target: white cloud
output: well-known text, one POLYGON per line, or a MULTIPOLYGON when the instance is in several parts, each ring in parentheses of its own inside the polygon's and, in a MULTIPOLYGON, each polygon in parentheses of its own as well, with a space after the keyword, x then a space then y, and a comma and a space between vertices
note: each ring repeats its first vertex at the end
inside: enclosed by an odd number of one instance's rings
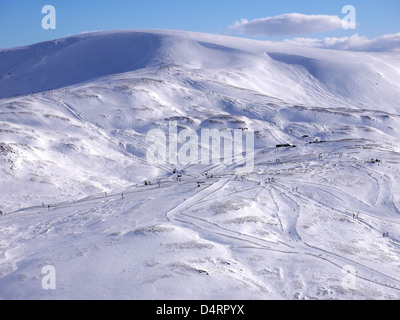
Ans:
POLYGON ((291 13, 277 16, 258 19, 250 21, 243 19, 239 22, 236 22, 230 29, 241 34, 247 34, 253 36, 282 36, 306 34, 311 34, 321 32, 329 31, 342 28, 342 20, 339 16, 327 15, 307 15, 296 13, 291 13))
POLYGON ((285 43, 295 45, 320 48, 333 49, 353 51, 367 51, 371 52, 376 51, 400 51, 400 32, 395 34, 390 34, 371 39, 356 34, 350 37, 336 38, 315 39, 309 38, 300 38, 290 39, 284 40, 285 43))

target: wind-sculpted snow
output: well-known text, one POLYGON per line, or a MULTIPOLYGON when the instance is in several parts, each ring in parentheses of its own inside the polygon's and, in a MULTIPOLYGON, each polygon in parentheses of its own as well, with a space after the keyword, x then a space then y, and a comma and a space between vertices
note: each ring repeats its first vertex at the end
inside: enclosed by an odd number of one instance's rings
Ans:
POLYGON ((220 36, 170 31, 117 31, 81 35, 26 47, 0 51, 0 212, 0 298, 7 299, 395 299, 400 298, 400 183, 399 58, 389 53, 357 53, 305 48, 220 36), (254 133, 254 165, 250 171, 237 174, 242 165, 235 162, 197 163, 154 163, 145 158, 149 148, 148 133, 155 129, 169 137, 171 122, 180 133, 187 128, 200 137, 202 130, 254 133), (56 273, 56 290, 44 290, 45 266, 53 266, 56 273))

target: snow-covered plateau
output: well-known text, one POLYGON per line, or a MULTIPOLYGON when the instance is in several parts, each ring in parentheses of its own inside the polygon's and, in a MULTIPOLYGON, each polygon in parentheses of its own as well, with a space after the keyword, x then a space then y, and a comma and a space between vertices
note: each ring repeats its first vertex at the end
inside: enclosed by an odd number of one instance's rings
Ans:
POLYGON ((299 47, 286 44, 179 31, 134 30, 88 33, 24 47, 0 50, 0 211, 0 299, 348 299, 400 299, 400 54, 386 52, 353 52, 299 47), (146 156, 149 149, 148 131, 162 129, 168 137, 170 123, 176 123, 178 131, 189 129, 199 134, 205 129, 250 131, 254 133, 254 166, 251 171, 238 174, 236 163, 151 163, 146 156))

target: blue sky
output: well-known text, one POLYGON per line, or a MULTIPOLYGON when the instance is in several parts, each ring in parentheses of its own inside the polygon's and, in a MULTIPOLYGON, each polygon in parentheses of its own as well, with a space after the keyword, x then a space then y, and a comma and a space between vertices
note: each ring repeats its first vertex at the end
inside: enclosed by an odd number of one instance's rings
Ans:
POLYGON ((352 5, 356 8, 357 30, 338 29, 314 34, 282 36, 258 36, 253 38, 279 41, 285 38, 302 37, 322 38, 327 37, 348 37, 356 33, 371 39, 382 35, 400 32, 400 0, 359 0, 355 1, 345 0, 307 0, 303 1, 293 0, 281 0, 277 1, 263 0, 203 0, 199 1, 185 0, 116 0, 112 1, 98 0, 0 0, 0 48, 10 48, 63 37, 88 31, 127 29, 169 29, 193 31, 251 37, 247 34, 235 34, 228 28, 242 19, 252 20, 290 13, 299 13, 307 15, 336 15, 343 18, 342 7, 346 5, 352 5), (42 7, 48 4, 53 5, 56 10, 56 30, 44 30, 41 25, 42 18, 46 15, 41 13, 42 7))

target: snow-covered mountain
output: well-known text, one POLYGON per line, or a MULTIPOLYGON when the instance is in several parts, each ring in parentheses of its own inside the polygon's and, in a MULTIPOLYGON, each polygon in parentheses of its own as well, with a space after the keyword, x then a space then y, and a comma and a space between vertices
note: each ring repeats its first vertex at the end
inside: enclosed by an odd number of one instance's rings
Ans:
POLYGON ((205 34, 173 31, 115 31, 83 34, 20 48, 0 50, 0 209, 4 214, 0 218, 0 299, 90 298, 169 299, 297 299, 400 298, 400 213, 399 209, 400 57, 394 53, 362 53, 297 47, 284 44, 205 34), (145 160, 149 145, 146 136, 152 128, 167 131, 171 121, 177 122, 179 130, 226 129, 255 131, 255 169, 245 175, 236 175, 237 166, 224 164, 156 165, 145 160), (43 290, 42 285, 42 266, 55 266, 57 290, 43 290), (277 144, 297 146, 290 148, 277 148, 277 144))

